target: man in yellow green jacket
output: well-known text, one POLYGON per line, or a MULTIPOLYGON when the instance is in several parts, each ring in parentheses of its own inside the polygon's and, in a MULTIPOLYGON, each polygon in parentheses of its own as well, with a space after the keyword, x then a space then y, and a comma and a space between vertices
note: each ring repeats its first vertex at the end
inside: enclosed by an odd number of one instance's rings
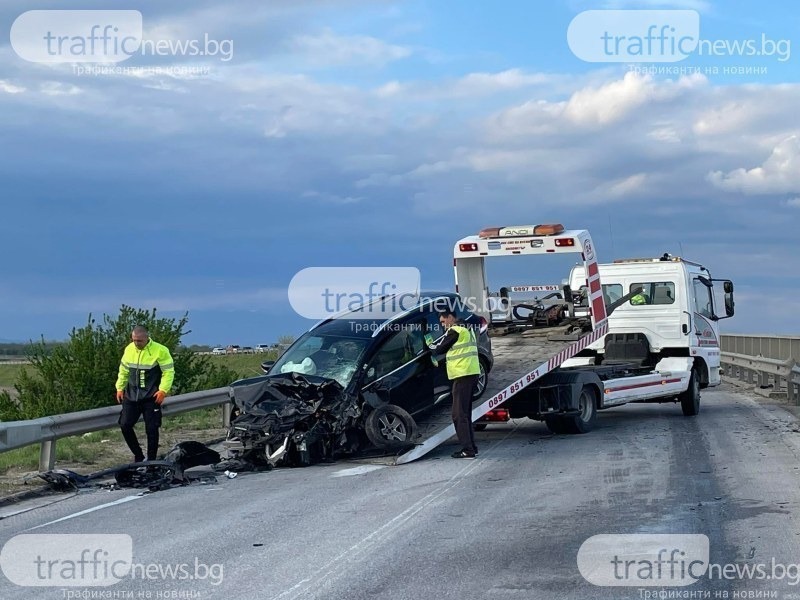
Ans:
POLYGON ((475 458, 478 452, 474 439, 472 420, 472 402, 474 390, 480 374, 480 363, 476 335, 474 331, 462 323, 459 323, 456 315, 453 311, 446 309, 439 311, 439 322, 447 331, 439 343, 428 347, 436 354, 446 353, 446 367, 448 379, 452 381, 452 417, 458 441, 462 444, 462 449, 452 454, 452 458, 475 458))
POLYGON ((147 440, 147 460, 156 460, 159 440, 159 430, 162 418, 161 405, 172 386, 174 378, 174 365, 169 350, 164 346, 150 339, 147 329, 141 326, 135 326, 131 335, 132 342, 125 348, 120 364, 116 386, 116 399, 122 406, 119 422, 123 436, 134 457, 134 462, 143 462, 144 455, 134 430, 135 425, 142 415, 144 421, 147 440))

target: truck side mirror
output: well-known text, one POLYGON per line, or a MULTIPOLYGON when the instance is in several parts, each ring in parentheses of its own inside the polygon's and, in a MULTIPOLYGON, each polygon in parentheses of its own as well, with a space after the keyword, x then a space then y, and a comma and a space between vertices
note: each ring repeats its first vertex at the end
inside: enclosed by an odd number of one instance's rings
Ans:
POLYGON ((726 314, 726 318, 734 315, 735 310, 735 305, 733 291, 734 293, 734 286, 731 280, 728 280, 723 281, 724 299, 725 310, 726 314))
POLYGON ((732 317, 734 314, 734 303, 733 292, 727 292, 726 290, 724 301, 726 313, 726 317, 732 317))

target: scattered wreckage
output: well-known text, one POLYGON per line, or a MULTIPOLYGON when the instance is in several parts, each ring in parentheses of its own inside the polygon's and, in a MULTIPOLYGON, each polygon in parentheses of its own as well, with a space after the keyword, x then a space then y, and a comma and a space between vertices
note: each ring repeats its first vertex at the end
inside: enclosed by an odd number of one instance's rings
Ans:
POLYGON ((85 475, 66 469, 51 470, 37 475, 54 489, 60 491, 85 487, 92 485, 106 485, 113 475, 115 487, 132 488, 146 488, 150 491, 159 491, 175 485, 185 485, 194 481, 208 482, 217 480, 207 470, 191 474, 190 469, 201 466, 220 464, 220 454, 195 440, 176 444, 161 460, 132 463, 106 469, 85 475))

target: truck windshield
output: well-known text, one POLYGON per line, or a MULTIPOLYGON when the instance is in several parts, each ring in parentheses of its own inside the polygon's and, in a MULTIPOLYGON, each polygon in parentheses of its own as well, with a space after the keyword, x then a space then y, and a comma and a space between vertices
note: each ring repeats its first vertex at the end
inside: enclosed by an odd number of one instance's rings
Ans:
POLYGON ((300 338, 297 343, 278 359, 270 372, 275 373, 285 373, 294 372, 322 377, 336 380, 339 384, 346 388, 359 366, 369 339, 348 338, 337 336, 314 335, 310 333, 300 338))

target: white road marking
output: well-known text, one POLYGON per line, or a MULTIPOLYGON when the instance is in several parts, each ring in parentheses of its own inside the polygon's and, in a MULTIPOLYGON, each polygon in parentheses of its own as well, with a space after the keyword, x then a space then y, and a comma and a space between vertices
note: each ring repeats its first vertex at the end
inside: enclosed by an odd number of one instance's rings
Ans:
MULTIPOLYGON (((293 600, 303 595, 311 593, 312 588, 323 585, 339 578, 344 575, 345 571, 339 564, 350 562, 367 552, 388 538, 413 517, 439 498, 450 491, 458 485, 470 474, 485 462, 480 458, 464 461, 467 463, 439 487, 343 552, 316 570, 289 589, 276 596, 272 600, 288 599, 293 600)), ((483 457, 490 455, 519 427, 515 424, 510 431, 487 451, 483 457)))
POLYGON ((363 465, 357 467, 345 469, 340 470, 331 475, 331 477, 344 477, 360 475, 377 470, 382 469, 387 467, 384 465, 363 465))
POLYGON ((141 498, 144 496, 135 495, 133 496, 129 496, 107 503, 103 504, 68 515, 64 517, 28 529, 27 531, 33 530, 80 516, 99 510, 124 503, 141 498))

